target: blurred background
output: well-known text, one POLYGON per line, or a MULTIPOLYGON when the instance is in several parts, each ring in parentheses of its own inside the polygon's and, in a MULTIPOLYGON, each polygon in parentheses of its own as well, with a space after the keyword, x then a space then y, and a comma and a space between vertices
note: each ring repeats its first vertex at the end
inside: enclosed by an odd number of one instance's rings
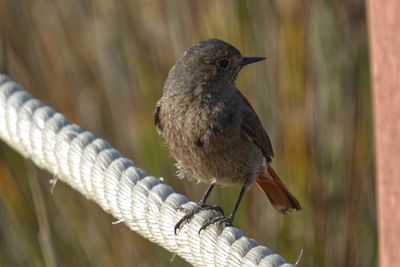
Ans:
MULTIPOLYGON (((365 3, 359 0, 319 1, 272 0, 242 1, 210 1, 132 0, 128 1, 92 0, 0 0, 0 70, 25 87, 34 96, 63 113, 73 122, 105 139, 150 174, 161 177, 178 192, 186 195, 193 201, 199 200, 206 186, 176 179, 174 164, 153 125, 152 115, 156 101, 161 96, 163 83, 170 68, 187 47, 202 39, 219 38, 231 43, 247 55, 265 56, 268 60, 246 68, 239 77, 238 85, 258 113, 271 138, 276 156, 272 164, 288 186, 301 202, 303 210, 284 216, 274 210, 261 191, 253 187, 245 196, 235 222, 246 234, 285 257, 289 262, 295 262, 302 248, 305 252, 299 266, 377 266, 377 251, 370 85, 365 3)), ((123 224, 111 225, 115 219, 63 183, 58 183, 51 195, 49 181, 53 176, 38 169, 3 143, 0 143, 0 266, 189 266, 186 262, 132 232, 123 224)), ((219 204, 227 213, 232 209, 240 187, 218 187, 210 198, 210 203, 219 204)))

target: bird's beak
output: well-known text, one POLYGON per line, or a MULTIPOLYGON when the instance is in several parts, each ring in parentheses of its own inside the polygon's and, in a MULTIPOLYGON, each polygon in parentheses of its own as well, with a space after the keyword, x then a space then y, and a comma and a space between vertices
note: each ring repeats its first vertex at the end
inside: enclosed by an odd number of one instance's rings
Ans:
POLYGON ((249 64, 255 63, 259 61, 265 60, 267 58, 261 57, 247 57, 245 56, 241 58, 241 63, 240 63, 242 67, 249 64))

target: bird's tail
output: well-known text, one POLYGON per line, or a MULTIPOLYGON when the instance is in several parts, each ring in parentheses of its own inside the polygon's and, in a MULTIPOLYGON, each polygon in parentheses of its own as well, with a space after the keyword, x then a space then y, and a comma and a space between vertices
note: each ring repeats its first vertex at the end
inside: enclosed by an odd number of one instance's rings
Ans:
POLYGON ((268 198, 275 209, 285 214, 293 209, 300 210, 301 208, 299 202, 289 191, 283 183, 272 167, 267 164, 262 166, 259 176, 256 181, 257 185, 262 189, 268 198))

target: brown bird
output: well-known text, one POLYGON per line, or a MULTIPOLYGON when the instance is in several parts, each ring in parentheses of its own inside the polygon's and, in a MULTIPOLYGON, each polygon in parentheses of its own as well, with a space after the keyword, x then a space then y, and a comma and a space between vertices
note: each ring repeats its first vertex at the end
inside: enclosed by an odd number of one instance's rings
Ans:
POLYGON ((183 223, 189 221, 194 215, 202 210, 209 209, 220 211, 222 215, 207 220, 201 228, 199 232, 215 222, 223 222, 231 226, 242 198, 248 186, 254 182, 262 189, 276 210, 285 213, 293 209, 300 210, 300 205, 298 201, 288 190, 271 166, 271 159, 274 155, 270 140, 257 115, 247 100, 236 87, 235 82, 238 74, 242 67, 265 59, 261 57, 245 57, 235 48, 226 42, 216 39, 210 39, 198 43, 187 49, 183 55, 171 69, 164 86, 163 95, 157 103, 154 115, 154 121, 157 129, 164 138, 172 156, 177 160, 178 177, 185 177, 209 183, 209 187, 200 201, 198 207, 188 212, 175 226, 175 233, 183 223), (217 206, 207 205, 206 201, 215 184, 241 184, 242 188, 231 215, 224 217, 221 209, 217 206))

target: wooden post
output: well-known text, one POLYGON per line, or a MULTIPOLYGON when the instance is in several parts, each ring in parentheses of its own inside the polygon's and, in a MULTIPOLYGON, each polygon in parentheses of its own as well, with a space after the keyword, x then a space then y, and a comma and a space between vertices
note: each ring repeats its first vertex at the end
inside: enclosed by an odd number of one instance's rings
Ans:
POLYGON ((367 0, 369 30, 371 65, 373 96, 375 132, 376 164, 377 208, 378 212, 379 254, 381 267, 394 266, 400 266, 400 140, 400 0, 367 0))

